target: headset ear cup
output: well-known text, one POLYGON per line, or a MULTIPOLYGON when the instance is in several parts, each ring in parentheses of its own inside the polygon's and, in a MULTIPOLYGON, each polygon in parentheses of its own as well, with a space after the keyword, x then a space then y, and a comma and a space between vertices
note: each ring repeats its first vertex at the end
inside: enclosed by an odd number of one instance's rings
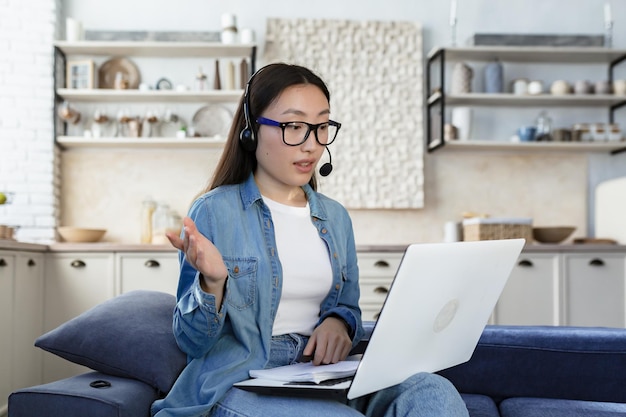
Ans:
POLYGON ((254 152, 256 149, 257 142, 256 144, 255 135, 248 125, 240 134, 240 141, 243 149, 249 152, 254 152))

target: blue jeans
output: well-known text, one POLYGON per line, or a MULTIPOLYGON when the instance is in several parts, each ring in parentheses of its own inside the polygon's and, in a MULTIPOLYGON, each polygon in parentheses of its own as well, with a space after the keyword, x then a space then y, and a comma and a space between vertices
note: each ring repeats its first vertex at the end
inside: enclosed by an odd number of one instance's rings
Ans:
MULTIPOLYGON (((402 383, 369 395, 352 400, 346 404, 331 400, 301 398, 260 395, 235 388, 231 388, 227 393, 211 410, 210 417, 291 417, 296 415, 300 417, 317 417, 322 416, 345 417, 353 416, 384 417, 414 416, 425 417, 465 417, 469 415, 464 402, 452 384, 447 380, 439 375, 427 373, 418 373, 402 383)), ((306 337, 299 335, 285 335, 272 338, 271 355, 267 368, 295 363, 302 353, 307 341, 306 337)))

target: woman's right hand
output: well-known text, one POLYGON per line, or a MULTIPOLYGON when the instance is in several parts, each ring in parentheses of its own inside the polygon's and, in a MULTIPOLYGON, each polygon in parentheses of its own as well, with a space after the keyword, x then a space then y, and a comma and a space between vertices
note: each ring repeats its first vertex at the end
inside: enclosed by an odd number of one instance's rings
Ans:
POLYGON ((191 218, 185 217, 183 220, 183 227, 184 235, 183 239, 171 232, 166 233, 167 238, 173 246, 182 251, 185 255, 187 262, 198 271, 199 271, 203 278, 202 286, 204 290, 211 293, 215 293, 214 289, 222 289, 228 275, 228 271, 224 263, 221 255, 219 251, 212 242, 199 232, 195 224, 191 218))

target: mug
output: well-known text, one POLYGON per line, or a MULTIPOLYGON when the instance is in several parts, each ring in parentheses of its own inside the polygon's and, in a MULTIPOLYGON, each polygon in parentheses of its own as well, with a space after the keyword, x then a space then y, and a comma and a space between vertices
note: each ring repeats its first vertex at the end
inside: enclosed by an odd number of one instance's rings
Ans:
POLYGON ((525 142, 527 142, 534 141, 536 133, 536 127, 534 126, 524 126, 519 128, 517 134, 520 139, 520 141, 525 142))
POLYGON ((544 89, 543 84, 543 82, 538 80, 534 80, 529 83, 527 88, 528 94, 534 95, 538 95, 542 94, 544 89))
POLYGON ((550 90, 551 94, 556 95, 565 95, 570 94, 571 90, 571 88, 568 82, 563 80, 557 80, 552 83, 550 90))
POLYGON ((512 93, 516 95, 524 95, 528 93, 528 80, 523 78, 519 79, 517 79, 512 81, 511 86, 512 93))
POLYGON ((595 94, 612 94, 612 84, 605 80, 603 80, 601 81, 596 82, 595 87, 595 94))
POLYGON ((591 94, 593 91, 593 87, 589 81, 585 80, 579 80, 575 82, 574 87, 574 93, 577 94, 591 94))
POLYGON ((250 28, 242 28, 240 31, 240 42, 246 44, 251 44, 255 42, 256 38, 254 30, 250 28))
POLYGON ((620 80, 615 80, 613 83, 613 91, 615 95, 619 95, 621 96, 626 95, 626 80, 624 79, 618 79, 620 80))

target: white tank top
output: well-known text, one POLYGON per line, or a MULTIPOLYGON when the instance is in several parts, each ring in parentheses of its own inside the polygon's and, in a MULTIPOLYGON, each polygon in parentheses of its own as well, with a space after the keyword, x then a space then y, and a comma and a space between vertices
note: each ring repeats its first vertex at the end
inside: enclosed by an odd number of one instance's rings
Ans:
POLYGON ((332 284, 332 271, 328 249, 312 222, 308 202, 306 207, 296 207, 285 205, 263 197, 265 203, 270 209, 274 226, 278 255, 282 266, 283 278, 281 297, 273 327, 273 335, 296 333, 310 336, 319 319, 320 305, 329 292, 332 284))

